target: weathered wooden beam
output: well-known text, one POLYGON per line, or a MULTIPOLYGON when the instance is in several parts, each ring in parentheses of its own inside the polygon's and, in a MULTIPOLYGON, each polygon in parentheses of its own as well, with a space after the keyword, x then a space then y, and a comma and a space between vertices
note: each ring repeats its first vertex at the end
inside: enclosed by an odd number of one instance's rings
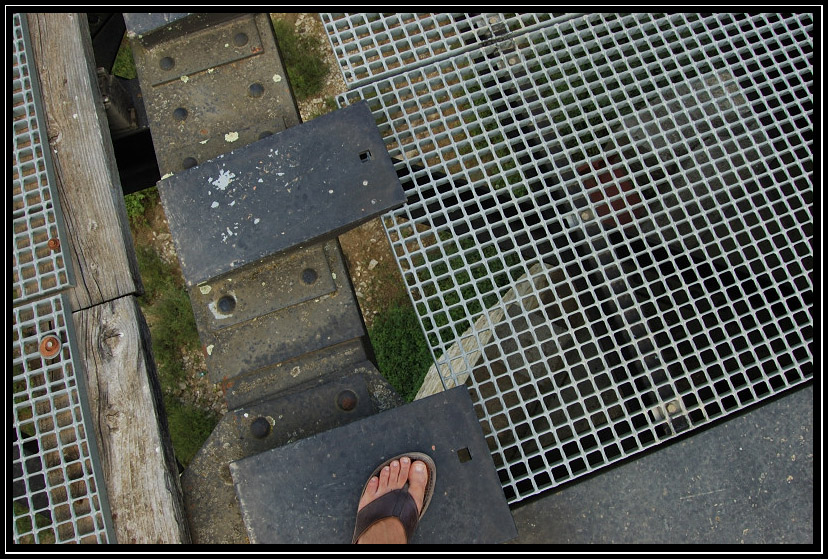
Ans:
POLYGON ((190 534, 184 514, 179 477, 161 401, 161 392, 151 354, 149 330, 133 295, 72 313, 79 346, 83 357, 91 412, 116 536, 118 543, 190 543, 190 534))
POLYGON ((93 53, 85 14, 28 14, 33 58, 42 94, 48 138, 54 164, 56 185, 69 241, 63 252, 71 259, 77 284, 68 290, 92 418, 116 539, 120 543, 190 543, 189 529, 183 511, 181 491, 150 344, 150 334, 134 296, 142 288, 109 129, 96 81, 93 53))
POLYGON ((77 282, 68 292, 73 310, 78 310, 141 291, 142 287, 126 212, 117 166, 106 117, 97 83, 91 39, 85 14, 59 13, 27 14, 34 61, 41 88, 49 142, 55 169, 55 178, 70 244, 65 250, 71 260, 77 282))

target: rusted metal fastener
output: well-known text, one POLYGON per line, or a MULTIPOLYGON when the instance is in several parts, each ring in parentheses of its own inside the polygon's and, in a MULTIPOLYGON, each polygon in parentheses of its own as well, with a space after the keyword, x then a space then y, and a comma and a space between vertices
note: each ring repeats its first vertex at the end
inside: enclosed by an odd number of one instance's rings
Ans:
POLYGON ((338 394, 336 401, 337 406, 344 411, 351 411, 356 407, 358 400, 356 393, 350 390, 344 390, 338 394))
POLYGON ((60 242, 58 238, 54 237, 49 239, 47 245, 52 251, 56 251, 60 249, 60 242))
POLYGON ((59 353, 61 346, 60 340, 56 336, 51 335, 44 337, 39 346, 39 351, 42 356, 46 358, 51 358, 55 356, 59 353))
POLYGON ((250 427, 252 435, 256 438, 261 439, 266 437, 270 433, 271 427, 270 423, 265 417, 259 417, 252 422, 250 427))

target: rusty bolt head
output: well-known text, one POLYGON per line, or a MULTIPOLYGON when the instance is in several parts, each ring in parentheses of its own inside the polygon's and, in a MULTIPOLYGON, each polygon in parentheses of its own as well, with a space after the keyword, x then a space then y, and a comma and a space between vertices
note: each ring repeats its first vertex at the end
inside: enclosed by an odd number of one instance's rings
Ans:
POLYGON ((337 406, 344 411, 349 411, 353 410, 356 406, 358 401, 357 395, 353 391, 349 390, 344 390, 338 394, 336 401, 337 406))
POLYGON ((39 346, 39 351, 42 356, 46 358, 51 358, 55 356, 59 353, 61 346, 60 340, 55 335, 50 335, 43 338, 39 346))
POLYGON ((56 251, 60 249, 60 242, 58 238, 54 237, 50 239, 49 240, 47 244, 49 248, 53 251, 56 251))

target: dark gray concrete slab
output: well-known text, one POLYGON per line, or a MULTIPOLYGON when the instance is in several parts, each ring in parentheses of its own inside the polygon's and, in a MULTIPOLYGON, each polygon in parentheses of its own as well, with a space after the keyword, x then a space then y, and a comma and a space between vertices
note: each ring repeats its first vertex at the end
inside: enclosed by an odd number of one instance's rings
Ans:
POLYGON ((516 537, 515 526, 466 386, 460 386, 298 441, 230 463, 241 512, 251 543, 278 544, 290 543, 347 544, 352 538, 357 507, 363 486, 376 466, 394 456, 410 451, 423 452, 431 456, 437 466, 434 497, 412 537, 411 543, 444 544, 492 544, 505 542, 516 537))
POLYGON ((514 505, 512 510, 519 536, 510 542, 518 544, 814 544, 813 491, 813 385, 809 384, 696 433, 685 436, 672 443, 583 479, 546 492, 527 503, 514 505))

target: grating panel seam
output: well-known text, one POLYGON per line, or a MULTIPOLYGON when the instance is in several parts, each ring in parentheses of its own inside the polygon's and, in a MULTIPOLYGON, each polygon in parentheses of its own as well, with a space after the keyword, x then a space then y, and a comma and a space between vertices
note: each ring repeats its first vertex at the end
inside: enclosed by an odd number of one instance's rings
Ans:
POLYGON ((67 246, 58 196, 55 187, 54 172, 47 142, 45 146, 41 134, 46 129, 39 88, 29 57, 31 51, 25 18, 16 12, 13 16, 12 83, 12 132, 14 145, 12 167, 13 284, 12 289, 15 304, 60 291, 75 281, 62 248, 67 246))
POLYGON ((338 60, 345 83, 352 89, 373 81, 478 48, 482 45, 511 50, 511 39, 515 34, 530 31, 553 22, 560 22, 577 16, 577 14, 548 14, 544 13, 512 14, 485 13, 479 14, 359 14, 321 13, 320 17, 324 25, 332 48, 338 60))

